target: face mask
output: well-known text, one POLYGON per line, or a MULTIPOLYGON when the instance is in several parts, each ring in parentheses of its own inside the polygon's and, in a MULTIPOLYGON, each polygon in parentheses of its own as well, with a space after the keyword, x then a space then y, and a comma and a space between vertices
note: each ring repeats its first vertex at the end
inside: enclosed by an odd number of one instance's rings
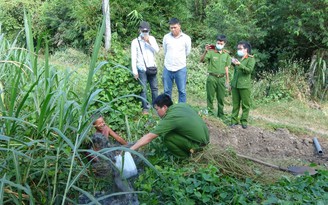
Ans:
POLYGON ((143 37, 150 35, 149 34, 149 32, 141 32, 140 36, 143 37))
POLYGON ((217 44, 216 43, 216 47, 218 50, 222 50, 224 46, 225 45, 217 44))
POLYGON ((244 51, 240 50, 239 51, 238 49, 237 54, 239 57, 243 57, 244 55, 244 51))

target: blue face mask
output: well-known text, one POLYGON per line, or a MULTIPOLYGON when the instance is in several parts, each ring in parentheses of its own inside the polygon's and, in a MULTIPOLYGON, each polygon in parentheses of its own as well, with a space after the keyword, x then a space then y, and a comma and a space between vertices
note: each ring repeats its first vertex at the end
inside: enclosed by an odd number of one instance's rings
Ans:
POLYGON ((217 50, 222 50, 224 46, 225 45, 217 44, 216 45, 217 50))
POLYGON ((142 37, 149 36, 149 32, 141 32, 140 36, 142 37))
POLYGON ((239 50, 238 49, 237 54, 239 57, 243 57, 245 55, 244 52, 245 51, 239 50))

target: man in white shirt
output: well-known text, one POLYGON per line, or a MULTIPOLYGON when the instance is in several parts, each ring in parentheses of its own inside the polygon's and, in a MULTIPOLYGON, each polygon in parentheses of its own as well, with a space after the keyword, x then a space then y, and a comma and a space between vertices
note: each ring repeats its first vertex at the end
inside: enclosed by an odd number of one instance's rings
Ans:
POLYGON ((163 39, 163 45, 165 58, 164 60, 163 81, 164 89, 164 93, 172 97, 172 88, 174 80, 178 88, 179 98, 179 102, 186 102, 186 84, 187 78, 186 57, 190 54, 191 48, 191 38, 187 35, 181 31, 181 26, 179 20, 173 17, 169 22, 171 32, 165 35, 163 39))
POLYGON ((148 22, 142 21, 139 27, 139 36, 132 41, 131 46, 131 61, 133 74, 135 79, 139 79, 143 87, 143 89, 140 95, 143 98, 142 101, 143 114, 148 114, 149 108, 150 107, 147 101, 147 82, 149 83, 151 91, 152 97, 152 101, 154 101, 158 95, 158 89, 157 74, 154 75, 146 74, 146 67, 156 67, 155 58, 155 53, 159 52, 159 47, 154 37, 149 35, 150 31, 150 26, 148 22))

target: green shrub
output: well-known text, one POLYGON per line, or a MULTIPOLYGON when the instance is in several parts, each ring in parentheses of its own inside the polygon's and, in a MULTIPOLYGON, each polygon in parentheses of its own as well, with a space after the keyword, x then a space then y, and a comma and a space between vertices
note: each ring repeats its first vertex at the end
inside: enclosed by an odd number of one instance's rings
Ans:
POLYGON ((106 120, 113 130, 121 132, 126 131, 126 127, 125 116, 134 119, 141 114, 141 101, 138 97, 142 89, 139 81, 135 80, 130 70, 124 67, 120 66, 111 67, 110 65, 106 65, 101 68, 97 73, 95 77, 96 87, 98 89, 102 89, 98 96, 98 100, 102 103, 96 103, 95 106, 99 107, 103 106, 104 101, 110 106, 111 110, 104 111, 104 115, 106 116, 106 120))
POLYGON ((265 72, 258 75, 260 79, 254 83, 253 92, 253 96, 256 102, 261 103, 267 103, 275 101, 288 101, 292 99, 298 99, 303 100, 309 98, 310 90, 306 80, 305 68, 309 62, 303 61, 284 61, 280 67, 278 72, 274 73, 265 72))
POLYGON ((202 49, 199 49, 195 48, 197 49, 192 49, 192 51, 187 60, 187 67, 188 71, 187 82, 186 88, 187 86, 187 95, 189 94, 193 96, 199 97, 205 101, 206 99, 206 89, 205 84, 206 86, 207 72, 207 68, 206 64, 200 63, 200 57, 203 51, 202 49))

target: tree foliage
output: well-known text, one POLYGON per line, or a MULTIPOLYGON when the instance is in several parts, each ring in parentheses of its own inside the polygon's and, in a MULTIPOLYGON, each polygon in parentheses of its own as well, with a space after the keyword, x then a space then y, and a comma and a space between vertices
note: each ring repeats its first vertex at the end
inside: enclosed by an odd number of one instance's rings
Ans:
POLYGON ((328 49, 328 37, 327 28, 328 16, 327 14, 328 2, 324 0, 312 1, 305 1, 279 0, 277 1, 268 1, 268 8, 267 12, 262 14, 262 20, 266 16, 267 21, 262 21, 262 28, 267 30, 268 35, 265 36, 263 44, 258 45, 258 48, 269 53, 270 58, 268 62, 276 68, 280 60, 285 60, 291 58, 304 59, 309 60, 317 49, 328 49))
MULTIPOLYGON (((215 36, 222 33, 228 36, 227 48, 234 54, 237 41, 246 40, 250 42, 257 60, 256 73, 264 71, 279 71, 282 62, 290 60, 310 60, 318 50, 327 50, 328 46, 328 14, 328 4, 327 0, 308 1, 304 0, 295 1, 291 0, 181 0, 174 1, 170 0, 157 1, 153 0, 145 0, 141 2, 110 0, 111 14, 112 47, 109 54, 115 57, 120 50, 128 49, 133 38, 138 35, 138 24, 142 19, 150 22, 153 36, 161 43, 162 37, 169 31, 167 21, 174 16, 181 20, 182 30, 191 36, 194 45, 203 47, 205 43, 211 43, 215 41, 215 36)), ((95 38, 97 29, 102 17, 102 2, 94 0, 73 0, 68 3, 63 0, 42 1, 22 0, 13 2, 6 0, 0 2, 0 21, 2 25, 2 30, 14 38, 23 26, 22 9, 26 8, 32 14, 32 22, 36 29, 34 35, 47 34, 50 42, 50 47, 54 50, 69 47, 80 49, 89 53, 92 49, 92 43, 95 38)))

